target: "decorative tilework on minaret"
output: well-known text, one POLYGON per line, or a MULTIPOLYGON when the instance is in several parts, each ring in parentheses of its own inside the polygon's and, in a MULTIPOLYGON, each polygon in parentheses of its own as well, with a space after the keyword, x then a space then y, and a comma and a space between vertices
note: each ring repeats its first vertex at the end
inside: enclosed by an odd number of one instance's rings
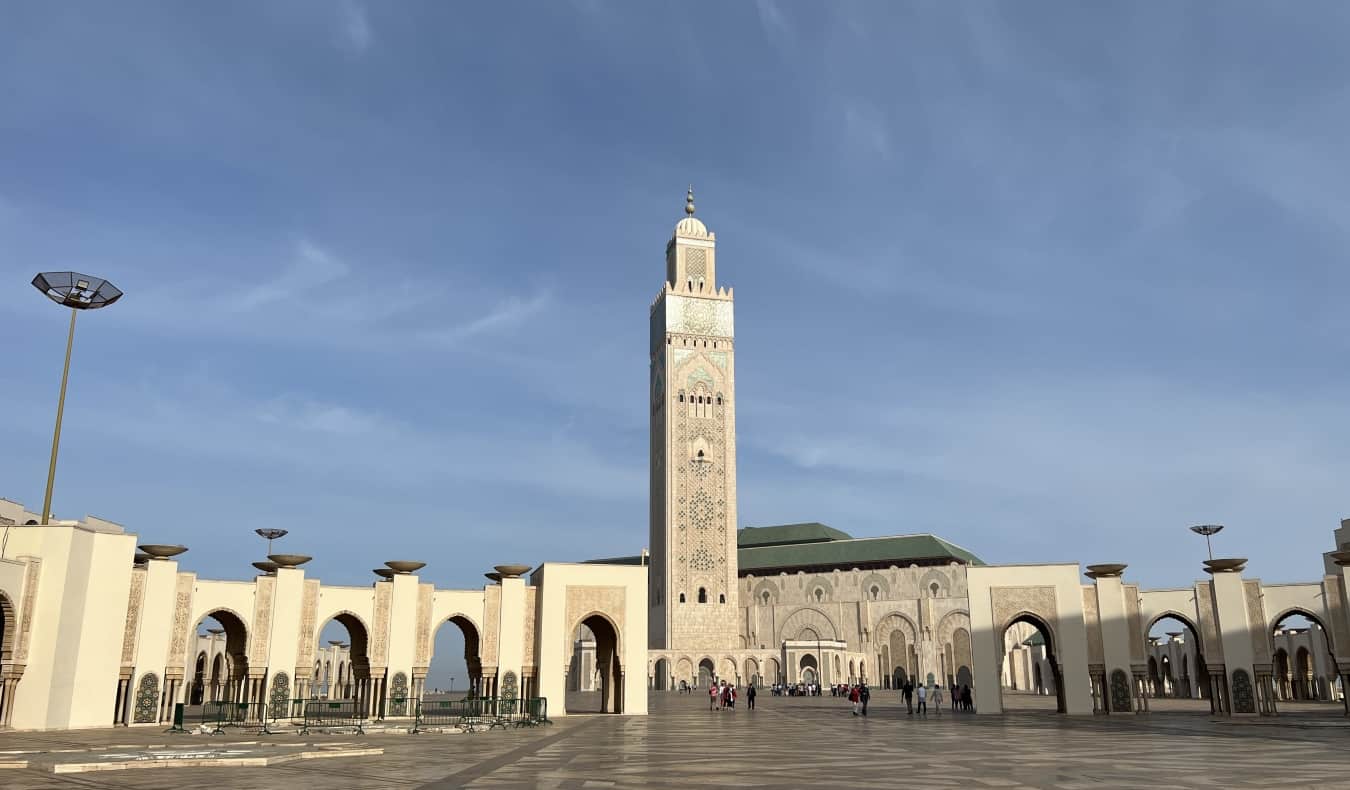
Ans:
POLYGON ((715 237, 695 215, 692 186, 687 195, 684 218, 678 223, 666 248, 667 279, 651 310, 650 343, 651 423, 649 646, 655 649, 736 649, 738 644, 733 293, 717 287, 715 237))

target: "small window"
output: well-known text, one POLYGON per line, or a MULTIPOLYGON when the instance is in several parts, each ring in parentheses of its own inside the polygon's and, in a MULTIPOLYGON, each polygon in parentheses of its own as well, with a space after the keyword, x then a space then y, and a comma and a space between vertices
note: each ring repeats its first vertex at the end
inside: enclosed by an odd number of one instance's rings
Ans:
POLYGON ((872 599, 874 601, 879 599, 879 591, 880 593, 879 586, 873 585, 870 590, 872 599))
POLYGON ((824 592, 822 588, 815 588, 814 593, 815 601, 820 602, 823 600, 824 592))
POLYGON ((707 603, 707 593, 705 588, 699 588, 698 595, 698 603, 707 603))
POLYGON ((680 403, 684 403, 685 397, 683 392, 679 392, 678 399, 680 403))
POLYGON ((764 605, 768 605, 770 601, 770 594, 767 590, 762 592, 761 598, 764 605))
POLYGON ((681 592, 679 595, 679 603, 684 603, 686 602, 686 598, 685 593, 681 592))
POLYGON ((940 585, 936 582, 934 582, 930 585, 930 589, 934 598, 938 597, 940 589, 940 585))
POLYGON ((725 596, 724 594, 719 594, 719 604, 724 604, 726 603, 725 596))

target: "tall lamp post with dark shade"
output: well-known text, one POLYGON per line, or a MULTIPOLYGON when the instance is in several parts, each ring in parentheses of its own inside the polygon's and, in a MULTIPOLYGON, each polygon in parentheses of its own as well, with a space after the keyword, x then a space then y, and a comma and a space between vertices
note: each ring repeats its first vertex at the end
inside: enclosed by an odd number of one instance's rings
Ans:
POLYGON ((65 398, 66 394, 76 317, 80 311, 98 309, 108 306, 120 299, 123 292, 105 280, 74 272, 40 272, 32 281, 32 285, 53 301, 71 309, 68 337, 47 481, 40 523, 47 526, 49 520, 65 398))
POLYGON ((1205 536, 1206 540, 1209 559, 1213 560, 1211 537, 1224 529, 1223 525, 1199 525, 1190 527, 1191 531, 1197 534, 1205 536))
POLYGON ((270 555, 272 553, 271 544, 274 539, 281 538, 288 534, 288 530, 272 528, 260 528, 255 530, 255 533, 268 541, 268 547, 267 554, 270 555))

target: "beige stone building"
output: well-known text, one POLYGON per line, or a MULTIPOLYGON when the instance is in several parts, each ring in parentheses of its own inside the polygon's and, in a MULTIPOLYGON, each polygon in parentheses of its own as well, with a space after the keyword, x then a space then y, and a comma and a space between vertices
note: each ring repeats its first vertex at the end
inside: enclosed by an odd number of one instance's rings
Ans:
POLYGON ((1282 699, 1343 699, 1350 663, 1350 519, 1337 529, 1320 578, 1296 584, 1270 584, 1245 576, 1246 559, 1221 559, 1204 562, 1207 576, 1176 588, 1148 590, 1126 580, 1124 564, 1079 564, 988 565, 966 548, 928 533, 860 539, 818 523, 737 529, 735 339, 732 290, 719 283, 715 236, 694 214, 692 194, 666 248, 666 279, 650 311, 650 476, 649 553, 581 564, 545 562, 526 576, 527 566, 498 566, 491 585, 450 591, 420 581, 416 563, 391 563, 390 577, 357 586, 328 585, 305 574, 302 557, 274 555, 280 566, 242 580, 205 580, 175 559, 178 549, 143 542, 120 525, 94 517, 45 525, 19 504, 0 499, 0 725, 30 729, 163 725, 177 703, 226 700, 270 706, 310 698, 345 699, 370 718, 406 719, 422 696, 438 628, 462 629, 472 691, 483 696, 547 696, 551 715, 565 715, 569 677, 577 689, 596 688, 603 711, 645 714, 648 691, 726 679, 734 682, 897 685, 907 680, 972 687, 979 713, 1002 713, 1004 687, 1053 695, 1061 713, 1143 713, 1158 694, 1202 695, 1218 715, 1274 715, 1282 699), (336 619, 350 639, 320 645, 323 626, 336 619), (1181 624, 1166 641, 1149 639, 1156 623, 1169 618, 1181 624))
POLYGON ((216 700, 285 706, 289 699, 351 698, 371 720, 412 717, 429 669, 437 628, 462 629, 474 691, 485 696, 548 697, 550 715, 567 715, 565 690, 575 634, 583 628, 593 634, 602 710, 638 714, 646 712, 645 682, 626 682, 629 666, 640 679, 646 662, 646 571, 642 568, 546 562, 525 577, 528 566, 499 566, 492 583, 474 590, 444 590, 420 581, 411 568, 364 586, 334 586, 306 576, 302 560, 246 580, 209 581, 179 564, 174 547, 146 545, 118 524, 95 518, 38 526, 36 517, 16 503, 0 500, 0 638, 0 726, 32 730, 163 724, 172 717, 174 704, 216 700), (331 619, 345 625, 350 643, 319 645, 321 630, 331 619), (137 554, 138 544, 159 557, 137 554))
MULTIPOLYGON (((650 313, 651 436, 649 686, 659 690, 723 679, 738 683, 870 683, 889 687, 910 679, 929 684, 972 685, 981 692, 981 712, 1000 712, 1003 687, 1053 694, 1064 713, 1145 711, 1154 688, 1147 636, 1156 621, 1169 616, 1187 625, 1197 680, 1217 713, 1274 713, 1276 699, 1290 696, 1296 683, 1306 697, 1343 686, 1350 659, 1346 570, 1350 537, 1343 522, 1323 579, 1305 584, 1267 586, 1241 576, 1246 561, 1217 561, 1205 569, 1212 578, 1178 590, 1146 591, 1123 580, 1124 564, 1089 565, 1090 584, 1082 584, 1078 565, 988 566, 966 549, 930 534, 859 539, 817 523, 737 530, 734 331, 732 290, 718 283, 715 235, 695 216, 691 189, 685 213, 666 246, 666 278, 650 313), (1291 612, 1306 617, 1325 645, 1321 651, 1279 646, 1290 638, 1279 626, 1291 612)), ((646 554, 602 562, 645 564, 646 554)))

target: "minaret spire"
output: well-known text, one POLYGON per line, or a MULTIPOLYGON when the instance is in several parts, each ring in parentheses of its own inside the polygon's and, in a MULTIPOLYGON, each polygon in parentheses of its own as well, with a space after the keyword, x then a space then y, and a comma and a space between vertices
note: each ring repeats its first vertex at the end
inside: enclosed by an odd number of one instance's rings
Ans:
POLYGON ((689 216, 693 216, 695 212, 695 208, 692 184, 690 184, 688 190, 686 200, 685 213, 689 216))

